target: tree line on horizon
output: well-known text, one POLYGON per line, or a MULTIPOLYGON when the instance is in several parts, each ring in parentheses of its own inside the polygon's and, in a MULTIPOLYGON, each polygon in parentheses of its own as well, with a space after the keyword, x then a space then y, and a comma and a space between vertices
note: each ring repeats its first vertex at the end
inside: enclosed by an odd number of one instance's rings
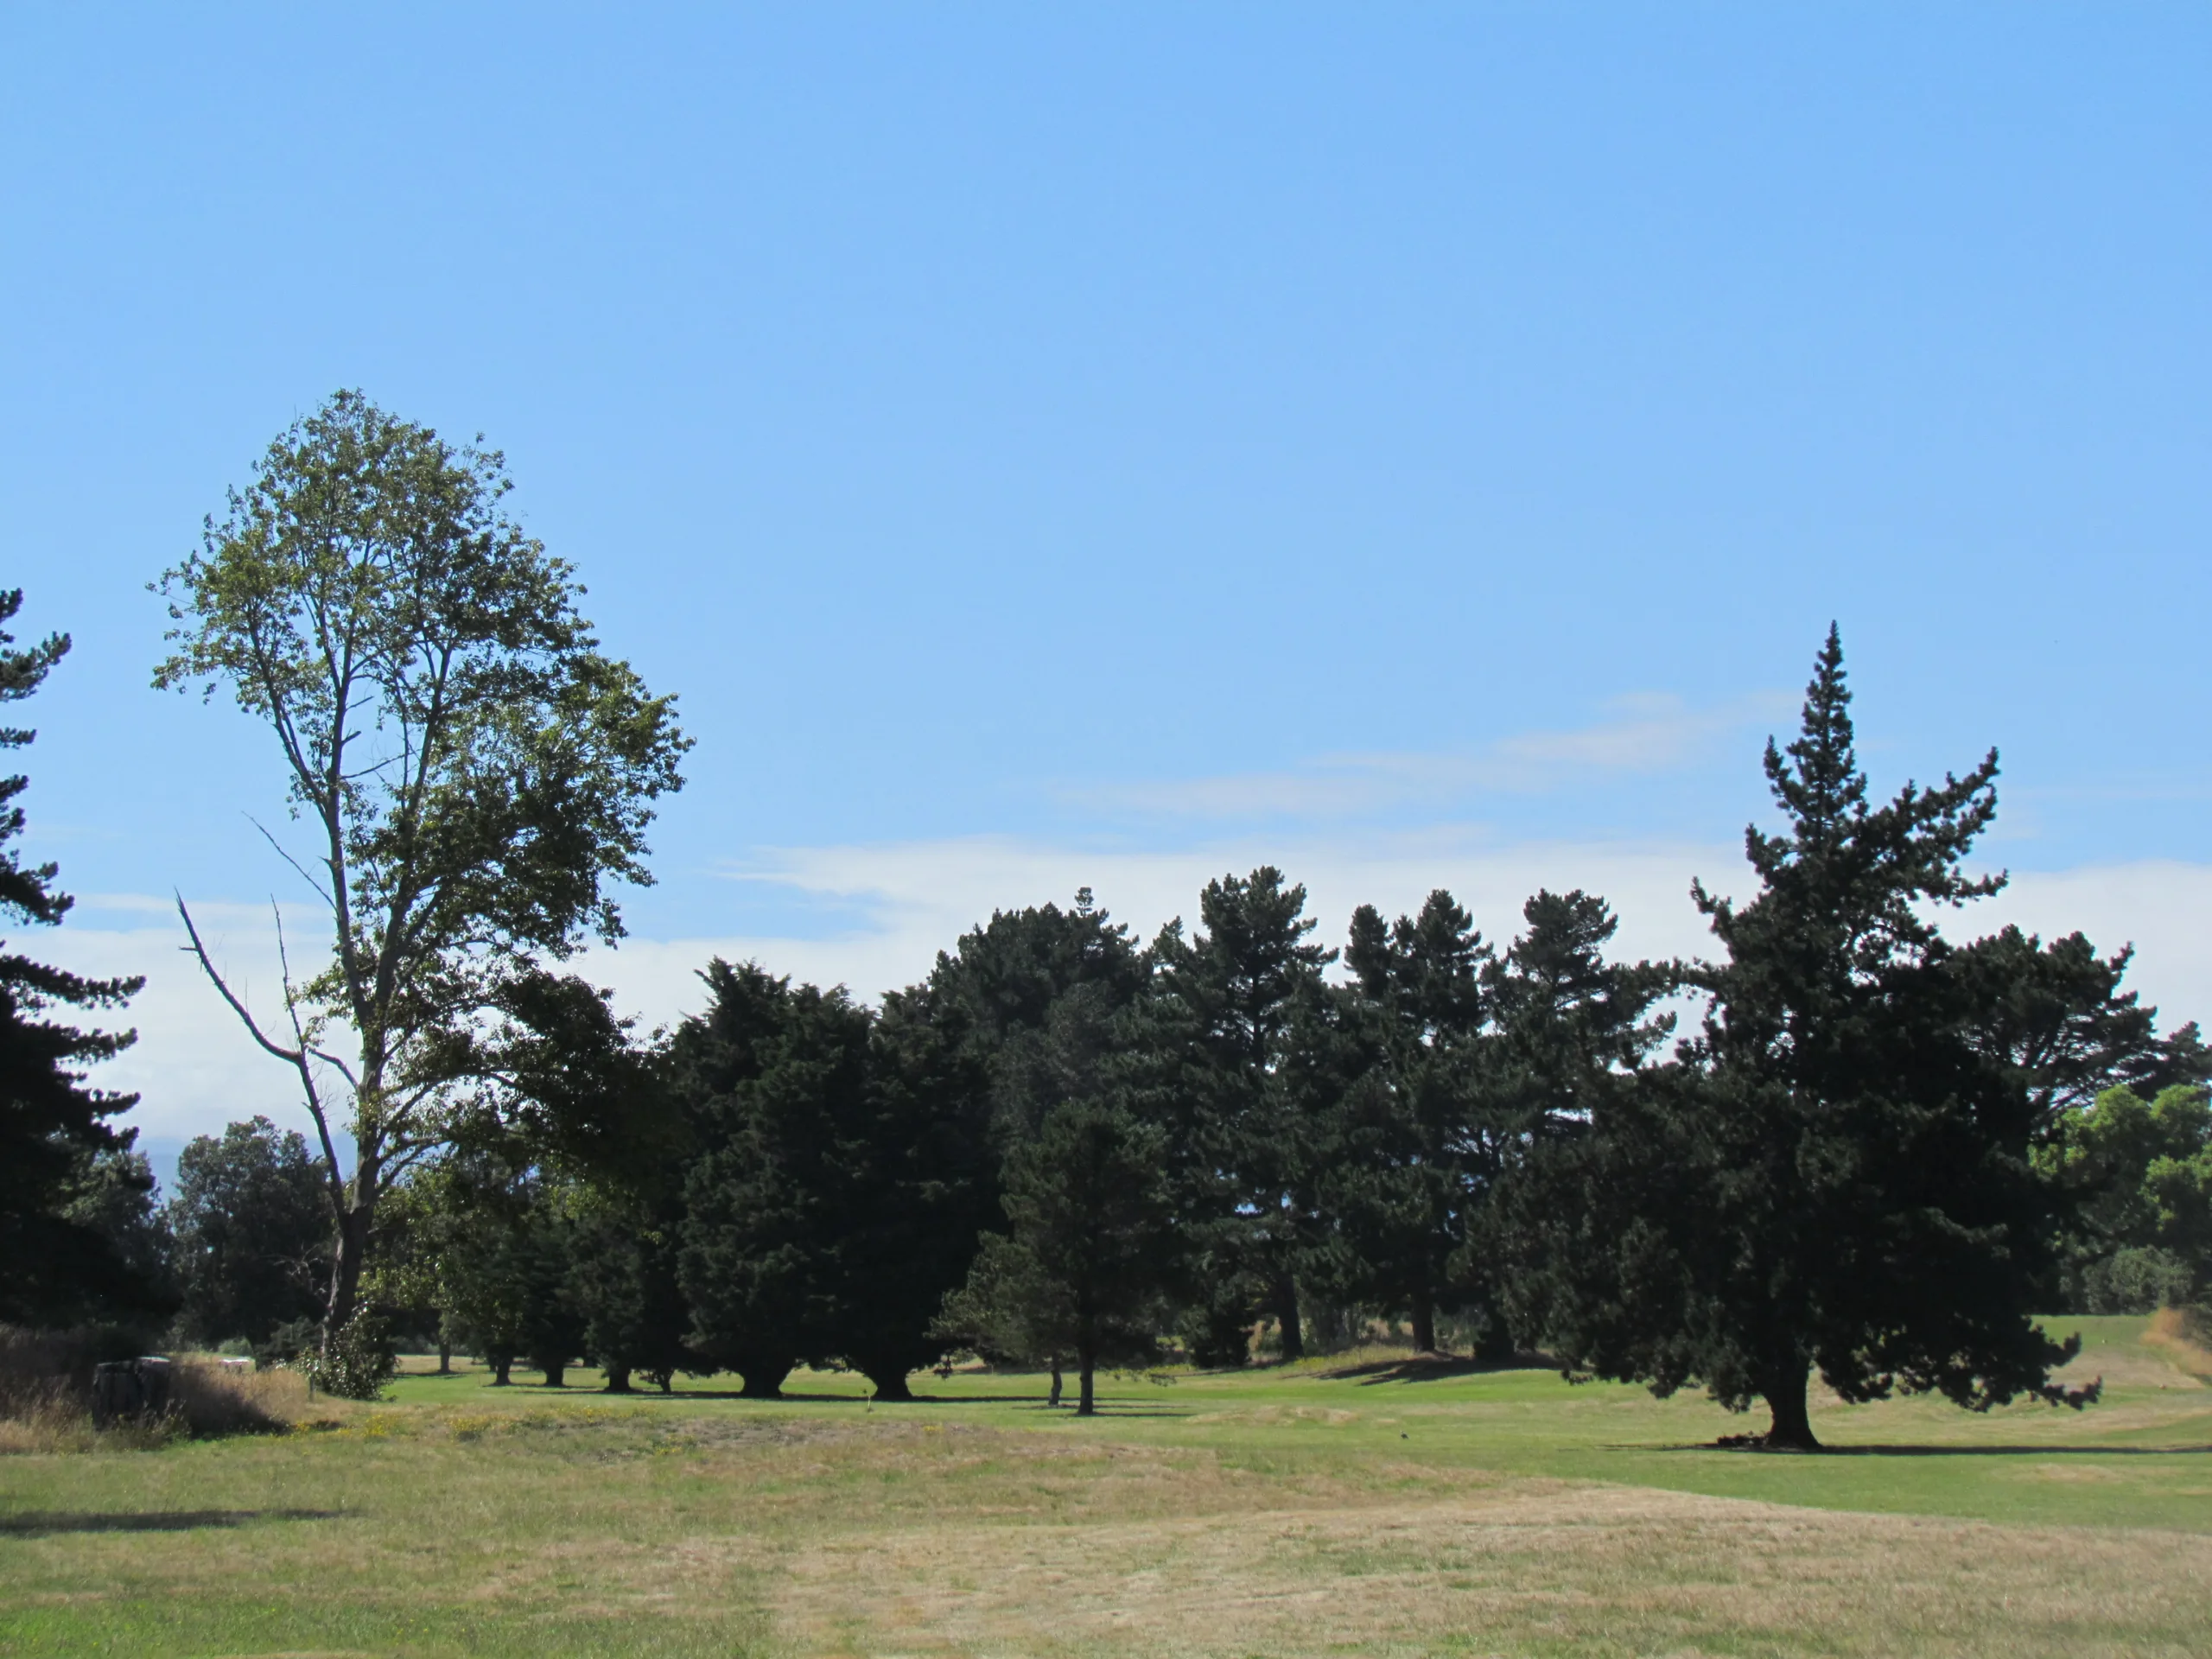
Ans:
MULTIPOLYGON (((1208 883, 1193 918, 1139 942, 1091 899, 995 913, 877 1007, 746 963, 709 963, 702 1013, 645 1041, 563 963, 584 938, 621 936, 610 883, 641 880, 652 800, 681 785, 674 706, 597 648, 567 568, 502 516, 503 464, 342 394, 285 433, 165 587, 177 625, 156 684, 225 689, 277 739, 293 804, 316 845, 293 861, 330 917, 325 964, 283 987, 282 1026, 256 1017, 181 921, 213 991, 298 1080, 314 1141, 259 1120, 193 1143, 165 1209, 114 1118, 130 1100, 86 1088, 78 1068, 124 1042, 41 1018, 56 1007, 116 1007, 136 988, 0 960, 8 1319, 51 1321, 135 1308, 191 1339, 298 1350, 333 1387, 376 1387, 393 1323, 550 1376, 588 1357, 618 1386, 723 1370, 768 1395, 799 1365, 850 1367, 895 1400, 917 1370, 959 1352, 1074 1372, 1084 1413, 1101 1368, 1247 1363, 1257 1329, 1294 1359, 1313 1323, 1402 1317, 1417 1348, 1542 1349, 1567 1370, 1768 1406, 1770 1445, 1810 1447, 1809 1379, 1852 1401, 1932 1391, 1976 1409, 2027 1395, 2079 1406, 2095 1392, 2051 1381, 2076 1345, 2044 1332, 2037 1313, 2212 1295, 2212 1062, 2192 1023, 2165 1034, 2122 982, 2129 956, 2010 929, 1959 944, 1934 919, 1999 887, 1966 866, 1995 812, 1996 760, 1878 802, 1857 761, 1840 636, 1822 645, 1795 740, 1764 755, 1778 828, 1745 833, 1758 891, 1741 906, 1694 887, 1716 947, 1709 962, 1614 961, 1615 917, 1599 895, 1538 893, 1500 944, 1442 889, 1410 916, 1357 909, 1340 949, 1320 944, 1301 888, 1270 866, 1208 883)), ((61 918, 53 872, 0 854, 0 902, 35 922, 61 918)), ((28 696, 67 645, 9 656, 0 696, 28 696)), ((0 844, 21 830, 18 778, 0 785, 0 844)))

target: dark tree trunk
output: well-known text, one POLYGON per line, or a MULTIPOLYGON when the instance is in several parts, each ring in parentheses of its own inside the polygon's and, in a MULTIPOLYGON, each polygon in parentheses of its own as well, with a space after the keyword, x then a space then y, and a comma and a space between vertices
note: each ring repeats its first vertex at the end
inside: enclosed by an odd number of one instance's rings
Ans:
POLYGON ((742 1382, 740 1393, 741 1398, 774 1399, 782 1397, 782 1384, 793 1368, 792 1361, 755 1361, 750 1364, 741 1363, 739 1368, 742 1382))
POLYGON ((502 1387, 510 1386, 512 1357, 505 1354, 486 1356, 494 1374, 492 1386, 502 1387))
POLYGON ((326 1341, 350 1320, 357 1306, 359 1286, 365 1264, 372 1210, 359 1197, 365 1185, 357 1179, 356 1196, 338 1220, 325 1319, 326 1341))
POLYGON ((1808 1404, 1809 1371, 1802 1368, 1776 1376, 1762 1391, 1771 1413, 1771 1426, 1765 1442, 1770 1449, 1810 1451, 1821 1449, 1809 1424, 1808 1404))
POLYGON ((325 1338, 344 1326, 352 1319, 358 1303, 359 1284, 365 1265, 375 1205, 380 1192, 380 1161, 369 1147, 357 1145, 358 1161, 350 1192, 340 1201, 343 1206, 338 1217, 330 1287, 326 1307, 325 1338))
POLYGON ((1280 1328, 1281 1356, 1285 1363, 1302 1359, 1305 1352, 1298 1295, 1294 1280, 1288 1272, 1280 1274, 1274 1288, 1273 1299, 1280 1328))
POLYGON ((887 1367, 864 1372, 874 1387, 874 1399, 879 1402, 911 1402, 913 1398, 909 1384, 907 1372, 887 1367))
POLYGON ((662 1395, 671 1394, 674 1371, 671 1370, 658 1370, 648 1373, 649 1379, 662 1395))
POLYGON ((1064 1389, 1061 1359, 1059 1355, 1056 1353, 1049 1357, 1051 1382, 1048 1401, 1048 1408, 1056 1408, 1061 1404, 1064 1389))
POLYGON ((628 1365, 609 1364, 606 1369, 606 1392, 614 1394, 626 1394, 633 1392, 631 1382, 632 1370, 628 1365))
POLYGON ((1085 1417, 1095 1415, 1095 1387, 1096 1351, 1095 1344, 1084 1344, 1078 1349, 1079 1378, 1077 1415, 1085 1417))
POLYGON ((1511 1330, 1493 1300, 1484 1306, 1483 1330, 1477 1347, 1476 1357, 1485 1363, 1503 1363, 1512 1360, 1516 1351, 1511 1330))
POLYGON ((1414 1346, 1417 1351, 1424 1353, 1436 1351, 1433 1298, 1424 1282, 1414 1287, 1411 1309, 1414 1346))
POLYGON ((444 1376, 451 1374, 451 1346, 449 1341, 441 1338, 439 1344, 439 1358, 438 1375, 444 1376))
POLYGON ((537 1365, 543 1371, 545 1387, 556 1389, 564 1387, 566 1361, 556 1359, 541 1359, 537 1365))

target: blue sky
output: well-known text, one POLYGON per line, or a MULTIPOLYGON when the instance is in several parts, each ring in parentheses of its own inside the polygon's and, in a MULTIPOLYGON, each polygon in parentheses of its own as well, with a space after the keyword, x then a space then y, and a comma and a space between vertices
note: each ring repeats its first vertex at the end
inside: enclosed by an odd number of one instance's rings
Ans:
POLYGON ((630 901, 634 944, 598 965, 648 1019, 678 1012, 710 947, 876 991, 988 907, 1065 895, 1080 880, 1147 927, 1184 906, 1203 874, 1270 857, 1310 879, 1329 935, 1360 899, 1407 906, 1440 880, 1471 890, 1493 933, 1538 878, 1611 893, 1638 949, 1694 949, 1688 875, 1729 880, 1742 824, 1764 810, 1758 747, 1790 713, 1828 620, 1841 621, 1878 786, 2005 754, 2004 812, 1989 857, 2020 874, 2008 914, 2142 945, 2143 982, 2177 1015, 2212 1013, 2203 657, 2212 376, 2212 14, 2197 6, 1478 6, 428 9, 11 7, 0 16, 1 582, 27 588, 26 631, 66 627, 77 648, 35 708, 31 845, 83 899, 48 956, 153 973, 128 1080, 152 1136, 286 1099, 175 963, 160 903, 183 888, 267 988, 267 901, 294 893, 245 818, 279 807, 268 741, 233 714, 148 690, 163 619, 144 588, 283 425, 339 386, 507 452, 528 525, 580 569, 606 643, 679 697, 697 749, 654 838, 660 885, 630 901))

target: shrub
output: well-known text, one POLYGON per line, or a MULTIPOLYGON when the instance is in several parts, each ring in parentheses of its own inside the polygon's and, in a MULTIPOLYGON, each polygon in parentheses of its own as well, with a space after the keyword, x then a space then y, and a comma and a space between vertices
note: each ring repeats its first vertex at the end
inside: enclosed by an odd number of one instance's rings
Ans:
POLYGON ((302 1353, 294 1363, 311 1384, 336 1397, 364 1401, 378 1399, 397 1367, 386 1322, 367 1307, 362 1307, 318 1350, 302 1353))
POLYGON ((2089 1262, 2078 1270, 2076 1294, 2079 1305, 2088 1313, 2098 1314, 2148 1313, 2164 1306, 2178 1306, 2188 1300, 2195 1278, 2188 1262, 2157 1246, 2123 1247, 2109 1255, 2089 1262))

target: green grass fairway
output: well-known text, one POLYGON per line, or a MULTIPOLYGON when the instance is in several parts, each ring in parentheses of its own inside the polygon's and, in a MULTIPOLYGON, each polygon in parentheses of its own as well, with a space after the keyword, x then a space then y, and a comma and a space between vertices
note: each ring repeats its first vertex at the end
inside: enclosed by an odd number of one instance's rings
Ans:
POLYGON ((2212 1399, 2203 1357, 2148 1340, 2142 1319, 2084 1319, 2082 1372, 2107 1377, 2106 1402, 2082 1414, 2023 1406, 1978 1418, 1925 1401, 1815 1411, 1815 1428, 1839 1454, 1805 1458, 1712 1449, 1714 1436, 1757 1426, 1708 1405, 1522 1370, 1410 1376, 1387 1355, 1243 1374, 1112 1382, 1098 1420, 1045 1411, 1038 1378, 921 1377, 924 1402, 871 1408, 858 1377, 800 1376, 787 1402, 739 1402, 702 1382, 667 1398, 601 1395, 589 1372, 563 1390, 489 1388, 483 1372, 404 1377, 385 1406, 330 1408, 296 1433, 131 1452, 0 1458, 0 1652, 175 1654, 1326 1655, 2201 1655, 2212 1652, 2212 1399))

